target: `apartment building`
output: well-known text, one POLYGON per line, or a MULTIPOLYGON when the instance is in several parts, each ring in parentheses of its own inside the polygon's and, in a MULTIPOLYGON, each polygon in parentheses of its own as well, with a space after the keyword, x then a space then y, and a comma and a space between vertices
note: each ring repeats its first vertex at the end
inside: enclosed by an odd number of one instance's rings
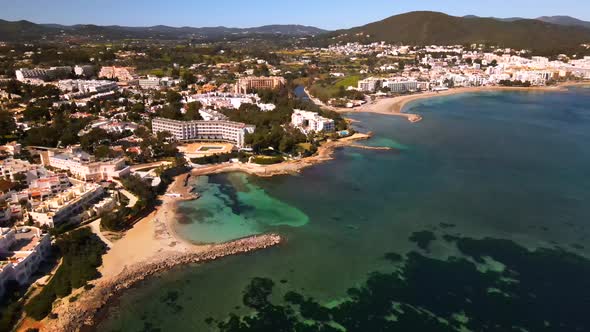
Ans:
POLYGON ((226 108, 239 109, 242 104, 251 104, 256 103, 261 99, 255 94, 242 94, 220 93, 209 93, 205 94, 198 94, 189 96, 187 101, 190 102, 198 101, 205 107, 211 107, 215 109, 226 108))
POLYGON ((81 94, 103 93, 106 92, 119 90, 116 82, 105 80, 73 80, 60 80, 58 83, 58 88, 62 91, 68 92, 75 91, 81 94))
POLYGON ((136 79, 135 68, 131 67, 119 67, 114 66, 110 67, 102 67, 99 73, 99 78, 117 79, 121 82, 125 82, 130 81, 136 79))
POLYGON ((15 71, 16 79, 21 82, 34 83, 38 83, 42 82, 46 80, 52 80, 67 77, 73 73, 72 67, 68 66, 60 66, 58 67, 52 67, 48 69, 39 68, 31 69, 26 69, 22 68, 15 71))
POLYGON ((94 121, 89 124, 83 129, 78 132, 78 136, 83 136, 89 133, 94 129, 100 129, 104 130, 108 133, 122 133, 126 131, 135 132, 139 127, 139 125, 133 122, 121 121, 113 119, 100 118, 100 119, 94 121))
POLYGON ((358 81, 358 90, 365 92, 374 92, 381 87, 381 79, 372 77, 371 77, 358 81))
POLYGON ((2 154, 6 154, 12 156, 20 154, 22 149, 22 145, 19 143, 15 141, 6 144, 2 146, 0 146, 0 155, 2 154))
POLYGON ((74 68, 74 73, 78 76, 90 77, 94 75, 94 66, 90 65, 76 65, 74 68))
POLYGON ((223 113, 210 109, 201 109, 200 108, 199 113, 203 119, 203 120, 207 121, 218 120, 227 120, 228 118, 223 113))
POLYGON ((47 175, 47 170, 43 166, 29 163, 28 161, 19 159, 8 158, 0 161, 0 178, 4 178, 12 181, 16 181, 16 175, 24 175, 26 181, 29 185, 33 180, 41 177, 47 175))
POLYGON ((219 141, 225 141, 230 142, 240 147, 245 147, 245 137, 246 133, 253 133, 256 127, 242 123, 223 120, 199 121, 183 121, 160 118, 156 118, 152 120, 152 131, 155 133, 167 131, 171 133, 175 139, 181 141, 196 140, 219 141))
POLYGON ((323 117, 318 114, 314 112, 306 111, 295 109, 292 115, 291 124, 305 133, 314 132, 331 132, 335 130, 335 125, 334 120, 323 117))
POLYGON ((236 84, 235 89, 235 93, 240 93, 245 94, 250 92, 250 91, 262 89, 276 89, 281 87, 286 84, 286 80, 282 77, 277 76, 265 77, 259 77, 249 76, 251 77, 240 78, 236 84))
POLYGON ((50 227, 55 227, 68 222, 74 223, 81 221, 85 213, 89 215, 90 208, 93 207, 94 203, 100 200, 104 193, 103 187, 96 184, 85 183, 72 187, 59 193, 51 198, 43 201, 36 205, 29 214, 32 219, 36 223, 50 227))
POLYGON ((40 229, 33 227, 27 227, 18 229, 4 228, 0 228, 0 298, 4 294, 7 282, 11 281, 15 281, 20 285, 24 285, 28 283, 42 261, 49 255, 51 246, 50 235, 42 233, 40 229))
POLYGON ((141 78, 137 80, 137 83, 140 88, 145 90, 154 89, 158 89, 171 86, 172 84, 179 83, 179 80, 175 80, 169 77, 162 77, 162 78, 154 76, 148 75, 148 78, 141 78))

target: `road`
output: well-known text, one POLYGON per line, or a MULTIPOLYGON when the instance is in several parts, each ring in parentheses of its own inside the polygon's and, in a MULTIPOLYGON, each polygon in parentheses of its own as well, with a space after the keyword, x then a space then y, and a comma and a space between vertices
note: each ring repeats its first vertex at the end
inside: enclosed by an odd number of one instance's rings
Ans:
POLYGON ((121 193, 129 199, 129 203, 127 205, 128 208, 134 207, 138 200, 137 196, 134 195, 130 192, 125 189, 119 189, 120 194, 121 193))
POLYGON ((149 169, 158 167, 164 165, 169 165, 172 163, 168 161, 158 161, 160 162, 155 162, 142 164, 130 166, 132 172, 140 171, 144 169, 149 169))
POLYGON ((100 220, 102 219, 98 219, 93 222, 89 224, 89 226, 93 233, 95 233, 107 246, 110 250, 113 246, 113 243, 107 238, 104 236, 100 230, 100 220))

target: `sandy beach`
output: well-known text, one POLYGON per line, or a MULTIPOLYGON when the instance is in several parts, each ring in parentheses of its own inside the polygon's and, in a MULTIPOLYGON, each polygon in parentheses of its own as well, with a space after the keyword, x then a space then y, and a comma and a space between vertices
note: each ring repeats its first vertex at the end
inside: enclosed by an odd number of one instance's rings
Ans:
POLYGON ((535 92, 558 91, 562 91, 571 86, 586 86, 590 85, 590 81, 585 82, 567 82, 554 86, 532 87, 509 87, 495 86, 477 87, 457 88, 435 92, 434 91, 394 97, 377 99, 377 100, 359 107, 351 109, 347 108, 338 108, 330 107, 331 110, 341 113, 371 113, 382 114, 405 117, 411 122, 418 122, 422 120, 422 116, 417 114, 405 113, 404 109, 409 103, 424 99, 440 97, 460 94, 493 91, 518 91, 535 92))
POLYGON ((360 148, 380 150, 390 150, 386 147, 368 147, 355 142, 371 138, 371 134, 357 133, 349 137, 326 142, 319 147, 316 155, 275 165, 235 164, 229 163, 202 167, 176 177, 167 190, 160 198, 161 204, 150 214, 135 224, 133 228, 127 231, 122 238, 114 242, 103 258, 103 263, 99 270, 101 277, 91 282, 95 286, 91 291, 75 290, 70 296, 78 296, 78 301, 69 303, 69 297, 58 300, 54 305, 53 312, 58 314, 58 319, 47 319, 38 323, 27 320, 18 330, 23 331, 32 326, 44 331, 77 331, 85 325, 92 325, 96 313, 108 303, 108 301, 136 283, 154 274, 181 264, 207 261, 231 255, 243 253, 275 246, 281 242, 280 235, 270 234, 249 237, 221 244, 197 245, 185 240, 175 232, 176 209, 179 202, 198 198, 189 182, 190 177, 228 172, 241 172, 264 177, 287 174, 295 174, 307 167, 332 159, 334 151, 340 147, 348 146, 360 148))
POLYGON ((37 323, 28 319, 16 330, 23 331, 30 327, 38 328, 42 331, 77 331, 85 325, 92 325, 96 313, 106 305, 112 298, 141 281, 155 274, 177 266, 192 263, 202 263, 232 255, 250 252, 278 245, 281 241, 281 236, 274 234, 267 234, 240 239, 221 244, 196 245, 184 240, 175 233, 173 225, 176 219, 176 207, 178 202, 197 198, 188 182, 189 174, 185 173, 176 177, 165 194, 160 197, 162 202, 153 213, 142 219, 119 240, 115 242, 103 257, 103 263, 99 270, 102 277, 91 282, 95 287, 89 291, 81 289, 75 290, 69 297, 60 299, 54 305, 53 312, 59 314, 57 319, 47 319, 37 323), (76 302, 70 303, 68 298, 74 296, 79 297, 76 302))
MULTIPOLYGON (((164 195, 160 197, 161 204, 149 215, 141 220, 120 239, 116 241, 103 257, 103 263, 99 270, 102 277, 91 282, 95 287, 89 291, 78 289, 70 296, 78 296, 78 300, 71 304, 67 298, 59 299, 54 306, 53 312, 58 314, 58 319, 46 319, 35 326, 44 331, 77 331, 85 325, 92 325, 96 315, 111 299, 130 287, 152 275, 182 264, 208 261, 231 255, 243 253, 278 245, 281 241, 280 235, 271 234, 260 235, 216 245, 197 245, 185 240, 175 232, 176 208, 180 201, 196 199, 188 182, 188 177, 231 172, 242 172, 252 175, 264 177, 297 174, 303 169, 333 159, 334 151, 342 147, 351 147, 376 150, 390 150, 386 147, 370 147, 358 144, 359 140, 369 139, 372 135, 357 133, 349 137, 326 142, 319 147, 317 153, 313 156, 273 165, 262 165, 239 163, 228 163, 195 168, 190 173, 177 176, 164 195)), ((580 85, 588 85, 588 82, 564 84, 552 87, 517 88, 505 87, 461 88, 396 97, 379 99, 374 102, 355 109, 333 109, 339 112, 346 113, 366 112, 402 116, 413 122, 422 120, 420 115, 403 113, 404 108, 410 103, 421 99, 484 91, 561 91, 565 86, 580 85)), ((18 331, 27 330, 24 325, 18 331)))

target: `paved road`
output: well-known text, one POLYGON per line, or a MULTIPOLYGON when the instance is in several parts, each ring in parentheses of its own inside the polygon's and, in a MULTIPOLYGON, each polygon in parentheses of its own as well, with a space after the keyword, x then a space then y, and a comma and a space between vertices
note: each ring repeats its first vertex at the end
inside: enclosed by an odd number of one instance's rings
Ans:
POLYGON ((136 171, 141 171, 142 169, 146 169, 158 167, 162 165, 168 165, 172 163, 168 161, 158 161, 160 162, 155 162, 142 164, 130 166, 131 170, 131 171, 135 172, 136 171))
POLYGON ((104 236, 100 230, 100 220, 102 219, 97 219, 97 220, 89 224, 90 228, 92 231, 94 233, 106 244, 109 249, 113 247, 113 243, 107 238, 104 236))
POLYGON ((137 203, 138 199, 137 197, 130 192, 125 189, 119 189, 120 194, 121 193, 129 199, 129 203, 128 203, 127 207, 131 208, 132 207, 137 203))

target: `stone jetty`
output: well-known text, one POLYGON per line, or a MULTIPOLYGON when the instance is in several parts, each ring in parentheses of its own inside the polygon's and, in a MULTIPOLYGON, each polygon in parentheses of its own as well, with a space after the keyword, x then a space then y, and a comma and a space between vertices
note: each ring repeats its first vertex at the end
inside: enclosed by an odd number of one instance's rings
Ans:
POLYGON ((164 252, 148 262, 139 263, 127 268, 116 277, 107 279, 101 278, 94 283, 94 289, 77 291, 78 301, 70 303, 66 297, 55 305, 53 312, 58 315, 56 319, 46 320, 43 331, 79 331, 85 327, 93 326, 95 322, 95 317, 99 310, 105 307, 111 299, 119 295, 125 290, 153 275, 180 265, 195 263, 203 263, 232 255, 247 253, 275 246, 281 243, 282 239, 278 234, 266 234, 248 237, 225 243, 211 246, 205 250, 180 252, 176 251, 164 252))

